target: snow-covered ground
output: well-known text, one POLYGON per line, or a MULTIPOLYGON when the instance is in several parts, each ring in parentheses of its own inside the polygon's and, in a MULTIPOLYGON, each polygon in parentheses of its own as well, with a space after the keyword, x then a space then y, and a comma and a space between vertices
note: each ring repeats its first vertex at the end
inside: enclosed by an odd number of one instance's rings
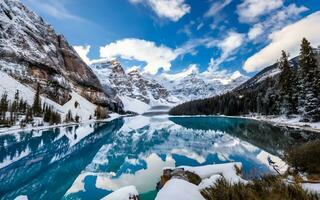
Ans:
POLYGON ((203 196, 202 196, 198 187, 198 186, 181 179, 170 179, 158 193, 156 199, 157 200, 168 200, 172 199, 179 200, 205 200, 203 196))
MULTIPOLYGON (((41 96, 42 103, 46 103, 48 105, 53 106, 54 109, 60 113, 63 119, 66 114, 70 109, 74 117, 77 115, 83 120, 88 120, 90 115, 93 117, 96 106, 77 93, 72 91, 71 98, 68 102, 63 105, 60 105, 53 101, 45 97, 41 96), (79 102, 79 105, 76 109, 75 102, 79 102)), ((9 100, 13 100, 15 94, 18 89, 19 92, 19 96, 26 100, 29 105, 33 104, 35 93, 34 89, 21 83, 6 73, 0 70, 1 83, 0 81, 0 95, 6 92, 9 100)))
POLYGON ((286 126, 294 128, 298 128, 313 131, 320 132, 320 122, 313 122, 315 123, 307 122, 300 122, 301 118, 302 117, 298 115, 291 117, 293 118, 287 118, 287 117, 283 115, 279 116, 269 116, 259 115, 253 114, 255 115, 247 115, 242 117, 245 118, 252 119, 256 120, 263 121, 271 123, 275 125, 282 126, 286 126))
MULTIPOLYGON (((57 112, 59 112, 63 120, 70 109, 73 117, 79 116, 81 122, 85 122, 89 120, 90 116, 93 118, 94 117, 94 113, 96 109, 96 105, 93 104, 83 97, 75 92, 71 92, 71 98, 68 102, 63 105, 58 104, 55 102, 45 97, 41 96, 42 103, 52 106, 57 112), (75 106, 76 102, 79 103, 77 107, 75 106)), ((6 73, 0 70, 1 83, 0 81, 0 95, 6 92, 9 100, 13 100, 15 94, 18 89, 19 92, 19 96, 26 100, 29 105, 33 104, 35 93, 34 89, 21 83, 6 73)), ((63 124, 52 126, 47 125, 49 124, 44 124, 44 126, 34 127, 27 126, 24 130, 27 129, 43 129, 60 126, 64 126, 69 124, 63 124)), ((0 133, 6 133, 19 130, 22 130, 19 125, 8 128, 1 128, 0 133)), ((116 114, 111 115, 111 119, 115 119, 114 118, 116 114)))
POLYGON ((136 99, 131 98, 127 96, 120 96, 121 101, 123 102, 125 112, 126 111, 131 111, 136 113, 141 114, 147 111, 151 108, 151 106, 143 102, 136 99))
POLYGON ((301 185, 303 189, 313 193, 317 193, 320 194, 320 183, 302 183, 301 185))
POLYGON ((202 189, 207 188, 214 185, 218 179, 224 177, 228 181, 233 184, 240 182, 247 183, 247 181, 243 179, 237 174, 235 166, 241 169, 242 165, 241 163, 235 162, 236 163, 231 162, 231 163, 209 165, 196 167, 184 166, 180 166, 177 168, 183 168, 184 170, 192 172, 200 176, 202 180, 199 185, 195 185, 184 180, 178 179, 173 178, 166 183, 163 188, 159 191, 157 195, 156 200, 166 200, 170 199, 183 200, 204 200, 203 196, 200 193, 202 189))
POLYGON ((137 189, 136 190, 135 186, 127 186, 115 191, 100 200, 126 200, 135 199, 134 197, 139 195, 137 189))

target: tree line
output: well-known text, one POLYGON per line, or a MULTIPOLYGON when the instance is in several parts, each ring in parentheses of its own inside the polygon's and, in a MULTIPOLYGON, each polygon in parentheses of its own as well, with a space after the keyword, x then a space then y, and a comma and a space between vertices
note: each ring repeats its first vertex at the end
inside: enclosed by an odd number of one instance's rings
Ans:
MULTIPOLYGON (((14 100, 9 100, 7 92, 5 92, 1 95, 0 106, 0 125, 5 126, 11 126, 16 125, 18 121, 20 126, 23 127, 34 122, 34 117, 38 117, 43 119, 43 122, 46 122, 52 125, 54 124, 58 124, 62 122, 61 115, 58 111, 55 110, 53 106, 41 102, 40 91, 41 93, 41 88, 38 83, 36 91, 32 105, 29 105, 27 101, 20 97, 19 90, 17 90, 14 96, 14 100)), ((103 119, 108 117, 107 110, 101 106, 97 106, 94 115, 96 119, 103 119)), ((72 114, 70 109, 65 116, 64 121, 65 123, 74 122, 80 122, 80 116, 72 114)), ((81 105, 76 101, 74 106, 76 108, 81 105)), ((89 116, 89 119, 92 119, 92 116, 89 116)))
POLYGON ((30 123, 34 122, 34 117, 38 117, 43 118, 43 121, 52 124, 56 124, 61 123, 61 117, 60 113, 54 110, 53 107, 46 104, 42 104, 40 96, 40 86, 38 83, 32 106, 31 104, 30 106, 27 101, 20 97, 19 90, 17 90, 14 96, 14 100, 9 100, 7 92, 4 92, 1 97, 0 104, 0 125, 6 126, 10 126, 14 125, 19 121, 19 125, 23 127, 30 123))
POLYGON ((291 64, 288 59, 289 55, 283 50, 277 64, 281 71, 277 78, 269 77, 251 87, 231 92, 210 98, 191 101, 177 106, 171 109, 169 113, 172 115, 244 115, 252 113, 258 113, 264 115, 284 115, 288 116, 298 114, 302 116, 302 121, 311 122, 320 121, 320 65, 317 63, 316 54, 310 43, 307 39, 303 38, 300 48, 299 61, 298 66, 291 64))

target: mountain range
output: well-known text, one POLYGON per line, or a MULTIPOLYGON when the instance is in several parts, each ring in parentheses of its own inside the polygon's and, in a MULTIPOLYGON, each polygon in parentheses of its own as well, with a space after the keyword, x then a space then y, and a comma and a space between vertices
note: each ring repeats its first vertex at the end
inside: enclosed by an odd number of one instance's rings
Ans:
POLYGON ((222 94, 235 88, 248 79, 248 77, 243 76, 238 72, 232 73, 222 72, 224 73, 213 72, 209 73, 208 71, 200 73, 197 66, 192 65, 184 71, 174 74, 164 73, 156 75, 152 75, 141 71, 137 69, 126 71, 117 60, 107 61, 109 60, 102 60, 91 64, 90 66, 99 79, 105 90, 118 97, 126 104, 136 100, 138 104, 147 104, 131 111, 139 112, 139 109, 145 108, 149 109, 148 106, 156 106, 163 105, 172 106, 185 101, 196 99, 209 97, 222 94))
POLYGON ((114 112, 133 111, 141 114, 153 106, 162 105, 172 106, 185 101, 213 96, 224 93, 238 86, 248 78, 238 72, 232 73, 225 72, 221 73, 215 72, 200 72, 196 66, 191 66, 182 72, 174 74, 164 73, 155 76, 136 70, 126 71, 117 60, 105 61, 97 61, 89 67, 79 56, 73 48, 62 35, 56 33, 52 26, 48 24, 39 16, 27 8, 19 0, 3 0, 0 4, 0 69, 6 81, 1 81, 0 93, 6 92, 12 100, 17 89, 21 92, 31 105, 37 86, 41 86, 41 95, 44 102, 55 107, 62 114, 66 114, 69 110, 85 119, 94 114, 94 108, 98 105, 105 107, 114 112), (65 104, 86 102, 76 109, 65 104))

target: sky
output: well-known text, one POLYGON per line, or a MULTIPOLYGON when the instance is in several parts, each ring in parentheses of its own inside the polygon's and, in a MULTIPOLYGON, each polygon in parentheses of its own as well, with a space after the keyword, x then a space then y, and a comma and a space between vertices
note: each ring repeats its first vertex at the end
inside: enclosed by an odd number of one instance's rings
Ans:
POLYGON ((247 76, 252 76, 268 65, 275 63, 280 55, 281 49, 286 51, 292 56, 298 55, 300 42, 304 36, 315 46, 320 45, 320 0, 89 0, 21 0, 24 4, 51 24, 59 34, 63 34, 85 62, 89 64, 101 59, 118 59, 126 69, 138 68, 142 71, 152 74, 167 73, 176 73, 195 66, 200 72, 228 72, 232 73, 237 71, 247 76))

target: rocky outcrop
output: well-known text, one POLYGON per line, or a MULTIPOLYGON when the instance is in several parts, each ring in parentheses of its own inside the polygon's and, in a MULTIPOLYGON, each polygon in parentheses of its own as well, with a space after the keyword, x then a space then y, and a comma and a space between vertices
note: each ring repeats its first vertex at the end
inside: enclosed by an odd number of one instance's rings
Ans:
POLYGON ((43 89, 44 95, 60 104, 64 104, 69 100, 71 90, 75 91, 85 97, 90 101, 96 104, 100 104, 116 111, 120 111, 122 106, 120 100, 114 99, 107 94, 103 89, 98 79, 91 69, 85 64, 75 51, 68 43, 64 37, 55 33, 54 29, 48 24, 44 22, 42 18, 26 8, 19 0, 2 0, 0 3, 0 69, 5 71, 15 78, 33 87, 39 82, 43 89))
POLYGON ((191 183, 195 185, 199 185, 200 184, 202 180, 200 176, 194 173, 189 171, 182 168, 177 168, 173 169, 165 169, 163 170, 163 174, 160 179, 160 180, 157 184, 157 190, 160 190, 169 180, 174 179, 179 179, 184 180, 191 183))
POLYGON ((135 99, 139 100, 149 105, 153 101, 160 101, 170 103, 174 100, 168 90, 158 83, 154 79, 150 79, 142 75, 140 71, 136 70, 133 70, 127 73, 126 73, 119 62, 115 60, 111 61, 100 61, 92 64, 91 67, 101 82, 105 90, 114 95, 126 96, 135 99))

